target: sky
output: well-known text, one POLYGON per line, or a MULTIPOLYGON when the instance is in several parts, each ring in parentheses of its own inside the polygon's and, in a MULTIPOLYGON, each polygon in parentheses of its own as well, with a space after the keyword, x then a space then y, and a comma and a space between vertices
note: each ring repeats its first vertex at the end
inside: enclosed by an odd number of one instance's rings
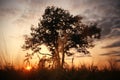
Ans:
MULTIPOLYGON (((21 48, 24 43, 24 38, 23 36, 30 33, 30 29, 31 25, 33 25, 37 26, 39 20, 44 12, 44 9, 48 6, 55 6, 60 7, 66 10, 69 10, 70 13, 74 15, 80 15, 84 17, 83 20, 85 22, 98 22, 98 28, 99 26, 102 30, 101 35, 102 33, 101 39, 95 41, 95 47, 91 49, 89 49, 91 53, 91 56, 80 55, 76 55, 74 56, 76 60, 75 61, 78 65, 80 61, 81 62, 88 62, 93 61, 99 63, 99 64, 104 62, 105 61, 109 58, 115 58, 116 63, 117 62, 120 62, 120 1, 118 0, 0 0, 0 58, 1 60, 5 59, 9 62, 14 64, 21 65, 18 63, 22 63, 25 57, 24 57, 26 52, 21 49, 21 48)), ((70 62, 72 57, 66 58, 66 60, 70 60, 70 62)))

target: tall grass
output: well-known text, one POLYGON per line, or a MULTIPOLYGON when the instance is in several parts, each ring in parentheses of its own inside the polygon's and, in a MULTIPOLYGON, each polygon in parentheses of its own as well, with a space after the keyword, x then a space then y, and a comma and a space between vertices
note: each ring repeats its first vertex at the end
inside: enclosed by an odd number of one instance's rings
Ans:
POLYGON ((1 29, 0 30, 0 67, 2 67, 7 64, 7 58, 6 60, 7 56, 7 48, 4 35, 1 29))
MULTIPOLYGON (((30 71, 26 71, 26 70, 22 68, 20 69, 15 69, 14 66, 9 65, 9 64, 4 67, 4 69, 0 69, 0 80, 120 80, 120 68, 118 66, 111 66, 111 61, 107 61, 109 62, 109 66, 107 68, 106 66, 101 69, 99 69, 97 65, 92 64, 88 66, 87 66, 84 64, 80 65, 79 67, 75 67, 67 68, 67 67, 63 69, 57 68, 50 68, 52 69, 46 68, 41 68, 43 69, 38 68, 34 68, 30 71)), ((114 65, 118 64, 115 62, 114 62, 114 65)))

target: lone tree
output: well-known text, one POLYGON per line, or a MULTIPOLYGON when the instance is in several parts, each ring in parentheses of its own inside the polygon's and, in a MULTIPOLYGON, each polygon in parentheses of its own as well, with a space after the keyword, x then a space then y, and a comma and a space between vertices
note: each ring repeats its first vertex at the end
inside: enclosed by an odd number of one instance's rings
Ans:
POLYGON ((31 27, 31 34, 30 36, 26 36, 25 41, 25 45, 24 43, 23 48, 26 50, 31 49, 33 51, 33 55, 35 53, 40 53, 40 45, 44 44, 48 48, 51 53, 53 59, 57 66, 58 67, 63 67, 64 65, 65 53, 68 57, 69 56, 74 54, 70 52, 71 47, 72 48, 75 48, 78 52, 86 54, 87 54, 90 52, 86 49, 92 47, 93 47, 93 40, 95 39, 99 39, 100 37, 101 28, 97 28, 97 24, 95 24, 87 25, 81 22, 82 18, 81 16, 75 16, 71 15, 68 11, 61 8, 56 7, 52 6, 48 6, 45 10, 44 15, 43 13, 42 18, 38 24, 38 27, 34 28, 35 27, 31 27))

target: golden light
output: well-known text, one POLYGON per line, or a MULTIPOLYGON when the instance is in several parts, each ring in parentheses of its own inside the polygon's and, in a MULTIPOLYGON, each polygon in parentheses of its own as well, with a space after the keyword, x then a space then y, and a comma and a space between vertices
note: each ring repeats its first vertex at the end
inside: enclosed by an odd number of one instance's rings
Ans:
POLYGON ((29 71, 33 68, 31 66, 27 66, 25 69, 29 71))

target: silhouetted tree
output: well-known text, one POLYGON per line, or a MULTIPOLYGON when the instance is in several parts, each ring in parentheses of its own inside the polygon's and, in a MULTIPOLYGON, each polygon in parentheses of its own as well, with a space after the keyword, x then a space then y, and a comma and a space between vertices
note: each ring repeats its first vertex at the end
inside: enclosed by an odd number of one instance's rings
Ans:
POLYGON ((25 44, 24 44, 23 48, 27 50, 28 49, 32 49, 33 53, 39 52, 40 54, 40 45, 45 44, 51 53, 53 59, 57 66, 57 67, 61 66, 62 68, 64 64, 65 54, 69 56, 72 55, 74 54, 69 51, 71 48, 75 48, 78 52, 86 54, 87 54, 90 52, 86 49, 92 47, 93 47, 93 43, 92 45, 94 39, 97 38, 99 39, 100 37, 100 32, 101 32, 100 28, 96 28, 97 24, 93 24, 89 25, 84 24, 81 22, 82 18, 81 16, 75 16, 71 15, 68 11, 61 8, 56 7, 52 6, 48 6, 45 10, 44 15, 43 13, 42 18, 38 24, 38 27, 34 28, 35 27, 31 27, 31 36, 26 36, 25 40, 25 44), (62 57, 59 56, 61 55, 62 57))

